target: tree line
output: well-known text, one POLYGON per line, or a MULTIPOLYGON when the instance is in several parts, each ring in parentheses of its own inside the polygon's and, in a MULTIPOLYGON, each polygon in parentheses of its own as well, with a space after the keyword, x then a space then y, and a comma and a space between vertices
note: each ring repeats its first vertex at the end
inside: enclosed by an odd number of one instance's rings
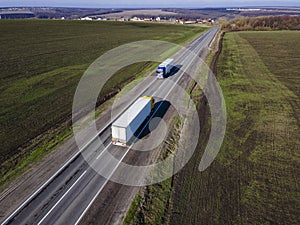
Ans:
POLYGON ((225 30, 232 31, 258 30, 300 30, 300 16, 264 16, 262 17, 242 17, 234 19, 228 22, 223 23, 221 27, 225 30))

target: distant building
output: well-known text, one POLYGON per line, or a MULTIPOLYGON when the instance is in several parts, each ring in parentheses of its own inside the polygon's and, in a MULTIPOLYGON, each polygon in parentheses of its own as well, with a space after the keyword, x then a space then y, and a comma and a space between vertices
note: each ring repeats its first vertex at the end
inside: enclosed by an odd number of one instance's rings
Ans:
POLYGON ((79 20, 83 20, 92 21, 93 19, 89 17, 84 17, 79 20))
POLYGON ((138 21, 138 17, 134 17, 129 20, 131 21, 138 21))
POLYGON ((123 17, 120 18, 115 20, 122 22, 126 21, 125 20, 125 18, 123 17))
POLYGON ((244 12, 259 11, 266 11, 266 10, 258 8, 228 8, 225 10, 230 11, 237 11, 244 12))
POLYGON ((196 21, 192 20, 187 20, 189 21, 185 21, 184 24, 196 24, 196 21))
POLYGON ((143 22, 145 21, 138 17, 134 17, 130 19, 130 21, 139 22, 143 22))
POLYGON ((152 18, 144 18, 143 20, 147 22, 153 21, 152 20, 152 18))

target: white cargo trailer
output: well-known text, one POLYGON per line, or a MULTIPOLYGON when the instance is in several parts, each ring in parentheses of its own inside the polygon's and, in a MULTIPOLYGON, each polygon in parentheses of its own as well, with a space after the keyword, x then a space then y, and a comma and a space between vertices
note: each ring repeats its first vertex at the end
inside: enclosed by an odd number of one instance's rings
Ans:
POLYGON ((167 76, 170 72, 173 67, 172 63, 174 60, 172 59, 168 59, 166 60, 158 66, 156 73, 156 77, 159 78, 166 78, 167 76))
POLYGON ((150 115, 151 111, 154 107, 154 101, 153 97, 149 96, 144 96, 139 98, 138 98, 136 102, 134 102, 112 125, 112 143, 115 145, 123 146, 127 146, 134 134, 149 115, 150 115))

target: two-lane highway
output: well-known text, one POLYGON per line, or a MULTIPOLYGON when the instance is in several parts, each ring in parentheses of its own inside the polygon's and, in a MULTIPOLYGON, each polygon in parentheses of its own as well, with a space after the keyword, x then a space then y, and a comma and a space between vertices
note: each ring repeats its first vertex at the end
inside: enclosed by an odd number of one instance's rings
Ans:
MULTIPOLYGON (((100 196, 102 191, 109 180, 99 175, 90 165, 91 164, 97 165, 100 170, 105 170, 111 177, 115 173, 119 166, 120 162, 126 159, 129 163, 131 159, 129 153, 134 145, 142 141, 138 139, 130 147, 126 148, 112 145, 110 140, 111 136, 110 126, 112 122, 111 120, 99 133, 99 137, 104 142, 104 146, 100 146, 95 137, 75 155, 55 174, 42 186, 34 193, 19 207, 8 216, 1 224, 62 224, 66 225, 71 224, 78 224, 86 213, 97 197, 100 196), (114 155, 116 160, 110 160, 109 153, 114 155), (86 162, 86 157, 90 157, 89 164, 86 162), (84 151, 84 157, 80 154, 84 151)), ((213 28, 203 34, 191 42, 187 47, 188 51, 184 49, 174 55, 175 65, 182 65, 182 67, 175 75, 163 80, 157 80, 154 75, 150 77, 151 81, 145 89, 136 96, 149 95, 156 97, 158 92, 160 96, 168 97, 174 90, 175 85, 181 80, 188 68, 199 62, 196 56, 205 57, 206 51, 218 31, 218 28, 213 28), (167 79, 172 80, 174 83, 166 82, 167 79), (191 50, 195 55, 189 53, 191 50)), ((155 110, 151 117, 155 117, 163 103, 157 102, 155 110)), ((148 125, 151 119, 144 126, 141 133, 148 125)))

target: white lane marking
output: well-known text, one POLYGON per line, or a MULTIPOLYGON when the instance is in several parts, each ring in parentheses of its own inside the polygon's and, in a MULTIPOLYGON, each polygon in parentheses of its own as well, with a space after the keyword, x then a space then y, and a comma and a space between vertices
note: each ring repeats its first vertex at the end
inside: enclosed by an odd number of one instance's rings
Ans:
POLYGON ((85 170, 84 173, 81 174, 81 175, 73 184, 68 190, 56 203, 48 212, 39 222, 38 225, 40 225, 46 218, 55 208, 62 200, 73 188, 79 181, 79 179, 80 181, 85 174, 86 174, 87 170, 85 170))
MULTIPOLYGON (((75 223, 75 225, 78 225, 81 220, 91 206, 94 202, 100 193, 108 182, 109 180, 112 176, 120 164, 126 156, 132 147, 133 147, 134 143, 127 149, 127 150, 116 166, 113 170, 112 172, 100 188, 96 194, 92 199, 88 205, 82 213, 75 223)), ((161 105, 162 104, 161 102, 159 106, 156 110, 152 115, 147 123, 139 134, 138 136, 140 135, 149 123, 152 118, 155 114, 161 105)), ((179 80, 178 78, 177 80, 172 87, 165 98, 169 97, 168 96, 179 80)), ((191 59, 190 65, 195 58, 194 56, 192 61, 191 59)), ((182 76, 181 74, 180 78, 182 76)), ((137 138, 136 136, 136 138, 135 141, 137 138)))
POLYGON ((98 155, 96 159, 98 160, 101 156, 107 149, 107 148, 111 146, 112 142, 110 142, 108 146, 106 146, 104 150, 98 155))
POLYGON ((2 225, 6 224, 11 218, 15 216, 15 214, 19 211, 34 198, 37 194, 41 192, 41 190, 45 188, 62 170, 75 159, 80 152, 78 153, 77 153, 71 158, 53 175, 37 190, 32 194, 16 209, 10 215, 10 216, 5 219, 1 224, 2 225))

